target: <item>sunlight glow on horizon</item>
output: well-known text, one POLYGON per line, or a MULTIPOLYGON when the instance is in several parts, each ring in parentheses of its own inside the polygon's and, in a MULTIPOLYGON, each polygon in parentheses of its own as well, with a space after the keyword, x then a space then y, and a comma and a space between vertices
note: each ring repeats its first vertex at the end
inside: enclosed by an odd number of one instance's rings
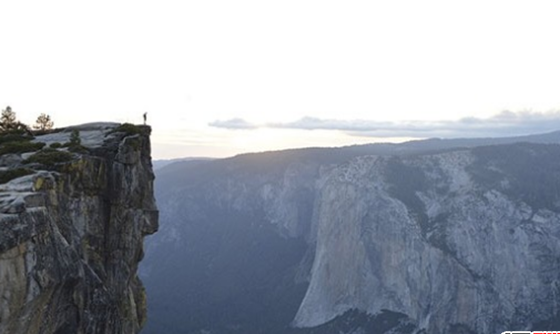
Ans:
POLYGON ((309 146, 338 146, 400 139, 376 138, 370 134, 321 129, 315 130, 268 128, 237 130, 209 126, 212 122, 239 119, 255 124, 289 124, 306 117, 327 120, 378 122, 453 121, 469 117, 486 120, 505 111, 546 113, 560 111, 560 45, 556 42, 560 24, 556 17, 560 4, 554 1, 474 1, 459 3, 440 0, 390 2, 315 0, 287 0, 280 3, 251 0, 171 1, 101 1, 90 3, 61 0, 48 1, 30 0, 1 2, 0 39, 0 109, 10 105, 22 121, 31 124, 40 113, 49 113, 57 126, 100 121, 142 123, 142 113, 148 111, 148 122, 153 128, 153 158, 193 156, 230 156, 237 153, 309 146))

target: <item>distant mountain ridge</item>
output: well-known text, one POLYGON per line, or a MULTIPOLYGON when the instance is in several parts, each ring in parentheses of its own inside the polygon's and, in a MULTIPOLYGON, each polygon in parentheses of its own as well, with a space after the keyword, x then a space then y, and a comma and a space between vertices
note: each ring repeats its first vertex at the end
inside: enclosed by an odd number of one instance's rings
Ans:
POLYGON ((153 169, 156 170, 175 163, 186 161, 200 161, 213 160, 213 158, 199 157, 183 157, 185 158, 164 159, 160 159, 154 160, 152 161, 153 169))
POLYGON ((143 333, 286 333, 290 334, 429 333, 499 333, 506 330, 552 329, 560 324, 557 310, 560 268, 560 132, 521 137, 476 139, 434 139, 396 144, 375 144, 333 148, 313 148, 246 154, 230 158, 198 162, 179 162, 156 171, 155 193, 160 210, 161 232, 148 240, 141 275, 148 290, 149 320, 143 333))
POLYGON ((316 151, 331 150, 351 152, 345 155, 364 155, 368 154, 377 155, 392 155, 435 152, 452 149, 469 148, 478 146, 499 145, 523 142, 549 144, 560 143, 560 130, 557 131, 523 136, 501 137, 475 138, 454 138, 450 139, 432 138, 408 141, 401 143, 378 143, 354 145, 337 147, 313 147, 303 148, 240 154, 230 158, 188 157, 169 159, 157 159, 152 162, 154 170, 160 169, 172 164, 178 164, 175 168, 179 168, 182 162, 188 163, 192 161, 206 161, 213 160, 230 159, 249 155, 270 154, 285 152, 316 151))

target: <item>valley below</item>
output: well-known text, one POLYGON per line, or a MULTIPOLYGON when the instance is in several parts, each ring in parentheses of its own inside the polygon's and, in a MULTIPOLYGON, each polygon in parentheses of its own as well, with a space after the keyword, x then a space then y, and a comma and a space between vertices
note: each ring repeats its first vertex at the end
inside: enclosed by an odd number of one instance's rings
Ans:
POLYGON ((156 170, 155 194, 160 212, 160 232, 147 239, 146 256, 141 265, 140 274, 148 293, 148 322, 142 333, 299 333, 344 333, 349 334, 372 333, 498 333, 508 330, 553 329, 559 325, 560 247, 560 133, 514 138, 458 140, 431 140, 394 144, 377 144, 336 148, 314 148, 242 155, 227 159, 180 161, 156 170))

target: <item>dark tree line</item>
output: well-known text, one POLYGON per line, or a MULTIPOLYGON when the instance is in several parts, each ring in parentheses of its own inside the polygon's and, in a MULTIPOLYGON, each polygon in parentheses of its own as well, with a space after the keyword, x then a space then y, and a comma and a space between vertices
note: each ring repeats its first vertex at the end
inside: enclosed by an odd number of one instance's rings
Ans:
MULTIPOLYGON (((16 114, 9 105, 4 109, 3 109, 0 115, 0 133, 29 133, 30 129, 27 125, 17 120, 16 114)), ((32 127, 33 130, 40 131, 47 131, 53 129, 54 123, 49 115, 43 113, 38 116, 35 124, 32 127)))

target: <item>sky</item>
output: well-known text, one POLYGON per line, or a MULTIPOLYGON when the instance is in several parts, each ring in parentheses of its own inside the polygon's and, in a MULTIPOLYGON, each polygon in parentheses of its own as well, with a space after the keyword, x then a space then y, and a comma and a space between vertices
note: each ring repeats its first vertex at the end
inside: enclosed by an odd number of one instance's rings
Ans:
POLYGON ((556 1, 460 1, 411 0, 379 1, 284 0, 124 1, 51 1, 1 0, 0 8, 0 107, 11 106, 21 121, 32 124, 40 113, 50 114, 57 127, 99 121, 142 123, 142 113, 148 112, 148 122, 152 127, 152 156, 156 159, 200 156, 223 157, 246 152, 313 146, 334 146, 435 137, 505 136, 545 132, 560 129, 560 46, 558 42, 560 3, 556 1))

